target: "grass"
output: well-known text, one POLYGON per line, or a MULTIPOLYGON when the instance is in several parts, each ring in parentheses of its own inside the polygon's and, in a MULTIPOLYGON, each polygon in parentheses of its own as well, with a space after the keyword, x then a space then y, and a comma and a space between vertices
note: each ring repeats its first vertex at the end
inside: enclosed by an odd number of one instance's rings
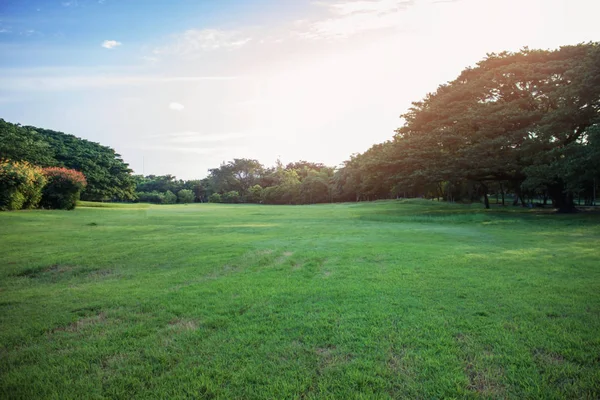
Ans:
POLYGON ((194 205, 165 206, 84 204, 74 211, 29 211, 0 213, 0 397, 5 399, 96 398, 252 398, 341 398, 484 398, 547 399, 600 398, 600 214, 556 215, 533 210, 493 210, 423 201, 401 201, 310 206, 194 205))

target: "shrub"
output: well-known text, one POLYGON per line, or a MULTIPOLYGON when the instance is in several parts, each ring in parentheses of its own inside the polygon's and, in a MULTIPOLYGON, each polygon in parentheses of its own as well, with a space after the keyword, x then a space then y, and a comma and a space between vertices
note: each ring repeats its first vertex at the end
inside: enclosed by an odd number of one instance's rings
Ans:
POLYGON ((48 181, 42 192, 41 206, 50 209, 58 209, 71 210, 75 208, 77 200, 79 200, 81 191, 87 184, 85 177, 81 172, 75 170, 59 167, 44 168, 44 174, 48 181))
POLYGON ((260 203, 262 198, 263 189, 260 185, 256 184, 256 185, 252 186, 248 191, 247 201, 253 203, 260 203))
POLYGON ((178 199, 179 203, 193 203, 194 201, 195 196, 193 191, 188 189, 181 189, 177 194, 178 199))
POLYGON ((42 196, 42 189, 46 183, 46 179, 41 168, 30 164, 26 162, 13 162, 7 161, 0 161, 0 210, 18 210, 24 208, 33 208, 37 206, 42 196))
POLYGON ((209 196, 208 201, 212 203, 221 203, 221 195, 218 193, 214 193, 209 196))
POLYGON ((156 191, 151 191, 153 192, 138 192, 136 193, 139 202, 150 203, 158 204, 162 204, 164 200, 164 194, 160 193, 156 191))
POLYGON ((169 190, 167 190, 164 194, 164 199, 163 203, 166 204, 175 204, 177 201, 177 195, 176 195, 172 192, 169 190))
POLYGON ((240 196, 238 192, 236 191, 230 191, 223 194, 222 199, 224 203, 238 203, 240 200, 240 196))

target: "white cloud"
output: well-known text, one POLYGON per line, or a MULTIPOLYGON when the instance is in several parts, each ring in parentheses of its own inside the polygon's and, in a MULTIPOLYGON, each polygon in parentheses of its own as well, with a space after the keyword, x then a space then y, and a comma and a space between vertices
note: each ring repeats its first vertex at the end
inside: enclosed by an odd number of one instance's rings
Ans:
POLYGON ((173 42, 167 45, 160 47, 154 48, 154 54, 166 54, 187 55, 200 52, 211 51, 222 49, 234 49, 242 47, 250 41, 250 37, 242 35, 236 31, 227 31, 216 29, 205 29, 199 30, 195 29, 191 29, 174 36, 173 42))
POLYGON ((67 7, 74 6, 78 6, 78 1, 77 0, 73 0, 69 1, 61 2, 62 6, 67 7))
POLYGON ((184 109, 185 108, 182 104, 175 102, 171 102, 168 107, 169 107, 169 109, 176 111, 180 111, 184 109))
POLYGON ((122 45, 122 43, 114 40, 104 40, 106 41, 102 42, 101 46, 107 49, 112 49, 114 48, 122 45))
POLYGON ((402 27, 405 20, 404 14, 409 7, 415 4, 415 0, 378 0, 366 1, 361 0, 357 1, 345 1, 333 3, 319 4, 327 7, 330 14, 329 18, 314 21, 305 25, 304 31, 299 31, 299 36, 308 39, 333 39, 346 38, 359 33, 385 29, 394 29, 402 27))

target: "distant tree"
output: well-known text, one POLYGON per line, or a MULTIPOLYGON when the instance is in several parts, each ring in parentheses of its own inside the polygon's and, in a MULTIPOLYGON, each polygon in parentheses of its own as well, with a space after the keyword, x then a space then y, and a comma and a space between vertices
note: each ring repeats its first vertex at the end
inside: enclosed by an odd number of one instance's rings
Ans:
POLYGON ((0 119, 0 157, 14 161, 25 161, 33 165, 44 166, 58 165, 55 157, 54 151, 44 137, 34 130, 23 127, 18 124, 7 123, 4 119, 0 119))
POLYGON ((248 194, 247 201, 253 203, 260 203, 262 200, 262 196, 263 188, 259 185, 258 184, 253 186, 249 189, 248 194))
POLYGON ((133 200, 135 184, 131 176, 131 171, 128 166, 114 150, 108 147, 70 135, 60 132, 28 126, 12 124, 0 119, 0 156, 17 161, 24 161, 43 167, 63 167, 80 171, 86 176, 88 184, 86 188, 82 193, 82 198, 88 200, 133 200))
POLYGON ((207 201, 206 200, 207 188, 205 184, 202 180, 190 180, 186 181, 184 185, 186 189, 192 190, 194 197, 194 201, 199 202, 207 201))
POLYGON ((257 160, 249 159, 235 159, 227 163, 223 163, 219 168, 209 169, 211 185, 216 192, 223 193, 231 191, 236 191, 239 193, 241 200, 244 200, 248 194, 249 188, 258 183, 264 171, 263 167, 257 160))
POLYGON ((240 202, 240 196, 238 192, 236 191, 230 191, 225 193, 220 197, 222 198, 222 202, 227 203, 235 204, 240 202))
POLYGON ((166 204, 175 204, 177 201, 177 195, 176 195, 172 192, 169 190, 167 190, 164 194, 164 198, 163 203, 166 204))
POLYGON ((180 203, 193 203, 194 201, 194 192, 188 189, 181 189, 177 194, 179 204, 180 203))
POLYGON ((221 203, 222 199, 221 200, 221 195, 218 193, 214 193, 210 195, 208 200, 212 203, 221 203))

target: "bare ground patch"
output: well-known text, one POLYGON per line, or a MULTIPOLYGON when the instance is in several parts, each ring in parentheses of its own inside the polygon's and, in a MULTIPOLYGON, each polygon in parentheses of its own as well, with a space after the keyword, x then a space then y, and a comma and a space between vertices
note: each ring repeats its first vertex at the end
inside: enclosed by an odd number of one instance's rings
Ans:
POLYGON ((484 354, 489 360, 494 356, 490 349, 475 349, 476 345, 469 335, 460 333, 455 336, 455 340, 457 341, 463 352, 464 364, 464 371, 469 383, 466 388, 485 398, 502 398, 505 394, 505 388, 501 381, 503 373, 499 368, 491 365, 486 365, 486 362, 476 357, 475 354, 484 354))
POLYGON ((106 315, 104 312, 100 312, 100 313, 94 316, 82 318, 66 326, 57 328, 51 331, 52 333, 59 332, 68 332, 72 333, 79 332, 90 326, 94 326, 95 325, 104 323, 106 320, 106 315))
POLYGON ((185 319, 178 318, 171 320, 168 325, 169 329, 181 332, 186 331, 193 331, 198 329, 198 325, 196 321, 188 319, 185 319))

